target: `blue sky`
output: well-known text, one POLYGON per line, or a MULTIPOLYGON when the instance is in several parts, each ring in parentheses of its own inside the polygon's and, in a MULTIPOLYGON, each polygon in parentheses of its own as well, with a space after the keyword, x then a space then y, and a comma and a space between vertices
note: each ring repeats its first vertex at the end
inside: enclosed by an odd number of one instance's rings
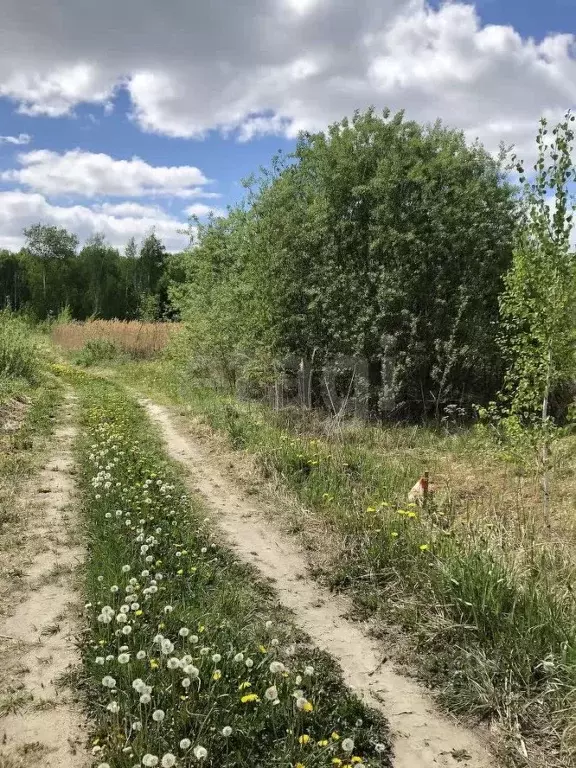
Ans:
POLYGON ((40 10, 33 0, 6 0, 0 43, 0 232, 0 247, 20 248, 22 227, 39 220, 66 226, 84 239, 98 230, 120 248, 132 234, 140 239, 153 225, 171 250, 184 246, 186 238, 178 233, 191 211, 221 210, 241 196, 240 180, 269 160, 278 148, 290 152, 299 129, 319 129, 360 107, 405 108, 409 117, 427 121, 440 117, 495 150, 501 140, 518 145, 520 153, 529 155, 538 117, 544 113, 554 119, 576 103, 576 7, 573 0, 478 0, 474 3, 404 0, 245 0, 241 7, 219 0, 207 4, 185 0, 166 0, 161 9, 155 0, 102 0, 97 7, 81 0, 56 0, 40 10))

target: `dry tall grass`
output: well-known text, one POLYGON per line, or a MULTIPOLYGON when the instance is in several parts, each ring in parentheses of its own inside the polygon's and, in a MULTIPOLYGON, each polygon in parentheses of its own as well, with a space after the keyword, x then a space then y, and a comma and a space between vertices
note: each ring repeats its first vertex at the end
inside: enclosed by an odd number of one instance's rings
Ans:
POLYGON ((53 341, 65 350, 77 351, 83 348, 86 342, 103 339, 111 342, 117 347, 119 351, 139 359, 153 358, 165 349, 172 334, 176 332, 181 326, 176 323, 105 320, 94 320, 85 322, 77 322, 55 325, 51 333, 53 341))

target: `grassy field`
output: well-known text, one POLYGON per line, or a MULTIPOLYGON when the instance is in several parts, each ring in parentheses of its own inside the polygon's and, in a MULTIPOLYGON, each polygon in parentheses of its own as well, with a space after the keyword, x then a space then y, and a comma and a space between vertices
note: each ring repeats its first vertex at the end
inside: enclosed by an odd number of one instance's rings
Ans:
MULTIPOLYGON (((67 352, 81 352, 88 344, 88 351, 95 342, 105 342, 108 346, 108 353, 119 353, 140 359, 152 358, 165 349, 171 336, 180 326, 175 323, 160 323, 137 321, 115 321, 94 320, 83 322, 56 323, 51 330, 51 339, 59 347, 67 352)), ((92 347, 97 350, 98 346, 92 347)))
MULTIPOLYGON (((337 588, 351 592, 363 614, 379 616, 387 632, 400 628, 404 650, 407 643, 423 677, 434 685, 442 702, 453 711, 499 724, 510 757, 522 765, 528 743, 532 755, 540 753, 546 765, 572 765, 575 756, 576 658, 573 539, 573 465, 566 464, 555 474, 553 529, 550 533, 541 522, 538 482, 530 473, 521 473, 502 456, 484 433, 456 428, 442 432, 418 427, 371 428, 353 423, 337 433, 329 421, 293 410, 275 412, 258 404, 242 403, 200 388, 167 363, 119 367, 116 372, 124 380, 153 397, 188 407, 186 412, 226 437, 230 446, 253 455, 263 478, 275 478, 301 502, 308 514, 292 527, 321 552, 321 576, 337 588), (440 484, 435 499, 425 511, 407 504, 406 493, 425 467, 440 484)), ((567 437, 560 450, 570 454, 573 438, 567 437)))
POLYGON ((78 373, 64 373, 79 389, 84 435, 78 447, 81 486, 88 529, 88 561, 86 571, 86 622, 88 629, 83 648, 86 693, 95 727, 93 752, 102 767, 130 768, 136 761, 143 766, 204 765, 222 768, 236 766, 380 766, 389 765, 385 726, 343 687, 337 668, 327 655, 314 650, 275 606, 268 588, 215 541, 200 504, 186 495, 175 468, 169 464, 141 408, 116 385, 78 373))

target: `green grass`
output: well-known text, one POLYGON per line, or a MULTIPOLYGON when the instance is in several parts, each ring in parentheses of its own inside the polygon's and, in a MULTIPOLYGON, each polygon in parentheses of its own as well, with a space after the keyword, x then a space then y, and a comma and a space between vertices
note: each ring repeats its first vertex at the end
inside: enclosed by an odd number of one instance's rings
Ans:
MULTIPOLYGON (((525 743, 532 758, 550 766, 572 766, 576 753, 576 608, 573 560, 560 539, 550 545, 533 531, 534 517, 520 502, 514 510, 507 496, 502 500, 489 488, 471 501, 446 494, 425 512, 405 505, 406 492, 425 467, 453 466, 458 470, 457 458, 497 474, 501 466, 489 454, 495 450, 479 433, 461 430, 449 434, 423 428, 395 427, 386 430, 355 425, 334 436, 312 415, 290 410, 275 412, 255 403, 241 403, 199 387, 175 367, 165 363, 119 367, 115 374, 151 396, 186 406, 191 414, 227 436, 232 446, 256 456, 264 474, 279 478, 309 511, 307 523, 320 522, 327 540, 338 546, 324 575, 333 587, 349 591, 365 614, 376 613, 387 626, 400 627, 414 653, 421 675, 435 687, 442 702, 453 711, 500 724, 509 759, 522 766, 525 743), (450 466, 447 454, 457 457, 450 466)), ((505 476, 511 484, 522 482, 510 472, 505 476)))
POLYGON ((339 670, 328 656, 312 648, 277 607, 271 590, 215 540, 200 503, 186 494, 175 466, 170 464, 143 410, 118 386, 103 380, 73 373, 81 398, 83 436, 78 446, 79 478, 87 526, 88 559, 86 571, 87 628, 83 649, 87 698, 91 704, 97 758, 113 768, 130 768, 135 764, 171 766, 173 754, 179 766, 203 765, 224 768, 352 765, 383 766, 390 764, 385 727, 380 718, 366 709, 343 685, 339 670), (353 753, 344 750, 345 738, 354 740, 353 753), (198 746, 206 750, 208 756, 198 758, 198 746), (127 606, 127 620, 117 620, 127 606), (277 694, 278 703, 267 700, 277 694))
MULTIPOLYGON (((7 310, 2 310, 0 314, 0 381, 20 380, 30 384, 36 383, 41 376, 44 361, 43 357, 45 353, 42 344, 38 342, 38 337, 29 324, 23 319, 12 314, 7 310)), ((2 391, 2 387, 0 382, 0 398, 2 391)))

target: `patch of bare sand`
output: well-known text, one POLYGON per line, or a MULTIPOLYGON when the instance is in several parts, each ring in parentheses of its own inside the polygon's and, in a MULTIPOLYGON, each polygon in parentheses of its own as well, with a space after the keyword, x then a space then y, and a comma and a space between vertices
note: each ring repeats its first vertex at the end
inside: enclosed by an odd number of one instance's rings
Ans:
POLYGON ((83 551, 78 541, 77 521, 70 503, 74 492, 72 442, 75 434, 74 417, 74 398, 68 397, 65 403, 62 426, 55 433, 48 458, 41 472, 28 483, 19 501, 10 530, 3 537, 7 545, 0 560, 0 652, 3 662, 0 673, 0 768, 31 768, 39 764, 46 768, 82 768, 89 763, 84 748, 84 723, 78 703, 63 679, 79 662, 76 642, 79 596, 74 572, 83 559, 83 551))
POLYGON ((295 541, 271 522, 264 509, 221 470, 207 448, 189 436, 184 438, 174 426, 168 409, 148 401, 142 401, 151 417, 161 428, 170 455, 192 472, 192 487, 201 494, 217 515, 218 523, 241 558, 255 565, 264 576, 272 580, 281 603, 293 611, 296 621, 318 646, 338 660, 346 682, 367 704, 381 711, 389 721, 392 734, 396 768, 447 768, 459 765, 469 768, 496 768, 498 763, 481 738, 440 713, 424 689, 411 679, 399 674, 383 661, 387 650, 364 631, 364 627, 345 618, 353 610, 349 600, 332 594, 309 578, 306 558, 295 541))

